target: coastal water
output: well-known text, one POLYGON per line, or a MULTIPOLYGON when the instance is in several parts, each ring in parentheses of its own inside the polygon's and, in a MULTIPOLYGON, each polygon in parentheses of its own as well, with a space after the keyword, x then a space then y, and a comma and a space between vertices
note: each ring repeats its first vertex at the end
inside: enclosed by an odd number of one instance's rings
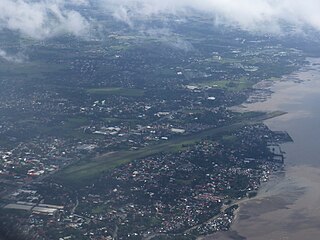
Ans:
POLYGON ((300 239, 309 240, 320 239, 320 59, 309 59, 311 64, 300 71, 286 77, 281 81, 275 83, 269 88, 274 92, 266 101, 244 105, 247 110, 273 111, 278 110, 289 112, 286 115, 266 121, 267 125, 273 130, 287 131, 293 139, 293 143, 282 144, 282 150, 286 152, 285 170, 273 175, 268 183, 262 186, 257 198, 243 201, 240 205, 240 209, 232 226, 231 231, 210 236, 205 239, 224 239, 275 240, 285 239, 296 240, 300 239))

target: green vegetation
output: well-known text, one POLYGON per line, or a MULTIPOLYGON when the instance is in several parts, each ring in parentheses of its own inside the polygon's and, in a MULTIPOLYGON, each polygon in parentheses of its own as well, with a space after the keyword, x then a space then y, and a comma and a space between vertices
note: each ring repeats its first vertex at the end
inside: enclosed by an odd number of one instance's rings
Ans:
POLYGON ((91 210, 92 214, 100 214, 106 212, 108 210, 106 205, 101 205, 99 206, 98 206, 94 208, 91 210))
POLYGON ((222 138, 223 141, 228 142, 233 142, 237 141, 237 137, 232 135, 224 135, 222 138))
POLYGON ((93 95, 105 96, 112 95, 122 96, 135 97, 139 97, 144 95, 144 90, 140 89, 124 88, 94 88, 92 89, 88 89, 87 92, 93 95))
POLYGON ((88 138, 88 135, 84 133, 82 129, 79 128, 82 126, 88 124, 89 119, 88 121, 86 118, 80 117, 73 117, 60 122, 59 125, 49 126, 44 126, 40 124, 36 124, 38 123, 36 121, 28 120, 28 127, 34 129, 34 133, 40 133, 48 135, 58 136, 69 137, 81 138, 82 139, 88 138))
POLYGON ((46 74, 50 74, 58 72, 63 70, 67 68, 66 67, 61 65, 55 64, 48 64, 44 62, 38 61, 37 61, 29 62, 31 61, 13 64, 10 62, 5 61, 1 61, 0 67, 0 71, 1 77, 11 78, 20 77, 25 77, 25 79, 40 78, 42 78, 46 76, 46 74))
POLYGON ((232 91, 241 91, 245 89, 247 89, 253 86, 254 82, 249 81, 247 78, 243 77, 237 81, 225 80, 210 80, 202 82, 197 82, 190 85, 194 85, 200 88, 217 88, 224 89, 232 91))
POLYGON ((56 176, 59 180, 72 185, 79 185, 86 184, 91 180, 95 178, 100 174, 106 171, 109 171, 121 165, 137 159, 139 159, 154 155, 163 152, 175 152, 180 150, 188 145, 196 142, 209 136, 219 136, 222 134, 226 136, 244 126, 253 124, 275 117, 285 114, 284 112, 278 111, 276 112, 266 113, 250 119, 243 118, 243 120, 230 125, 218 128, 212 128, 193 134, 185 136, 181 136, 171 140, 161 142, 161 143, 145 147, 141 149, 132 151, 127 150, 109 153, 95 158, 91 160, 84 159, 70 166, 63 170, 56 176))

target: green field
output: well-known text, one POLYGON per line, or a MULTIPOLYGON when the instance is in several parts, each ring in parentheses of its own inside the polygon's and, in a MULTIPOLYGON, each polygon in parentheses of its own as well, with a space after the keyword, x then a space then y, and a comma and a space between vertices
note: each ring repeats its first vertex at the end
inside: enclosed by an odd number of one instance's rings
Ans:
POLYGON ((88 137, 89 136, 82 131, 84 130, 79 128, 83 126, 89 124, 89 122, 86 118, 78 117, 72 117, 74 118, 69 118, 64 120, 60 125, 50 126, 44 126, 40 124, 33 120, 24 120, 25 124, 29 123, 27 124, 28 128, 33 127, 35 132, 51 136, 71 137, 74 138, 83 139, 87 139, 88 137))
POLYGON ((87 92, 92 95, 106 96, 111 95, 122 96, 135 97, 139 97, 144 95, 144 90, 140 89, 124 88, 94 88, 92 89, 88 89, 87 92))
POLYGON ((238 80, 239 81, 223 80, 208 80, 208 81, 193 83, 189 85, 194 85, 200 88, 215 88, 224 89, 232 91, 241 91, 252 87, 254 83, 248 80, 247 78, 243 77, 238 80))
POLYGON ((110 153, 102 155, 93 159, 84 159, 74 164, 69 166, 56 175, 57 179, 66 183, 73 185, 82 185, 87 184, 102 173, 113 169, 121 165, 137 159, 141 159, 150 156, 163 152, 176 152, 182 149, 187 145, 193 144, 209 136, 216 136, 227 135, 246 125, 255 124, 264 120, 286 114, 283 112, 278 111, 264 114, 255 118, 246 119, 230 125, 218 128, 213 128, 190 135, 177 137, 171 140, 159 142, 160 143, 137 150, 129 151, 129 150, 110 153))
POLYGON ((30 62, 30 61, 19 63, 12 64, 11 62, 4 61, 0 61, 0 78, 19 78, 23 77, 24 79, 43 78, 48 74, 50 74, 65 70, 66 68, 65 66, 57 64, 48 64, 40 61, 36 61, 30 62))

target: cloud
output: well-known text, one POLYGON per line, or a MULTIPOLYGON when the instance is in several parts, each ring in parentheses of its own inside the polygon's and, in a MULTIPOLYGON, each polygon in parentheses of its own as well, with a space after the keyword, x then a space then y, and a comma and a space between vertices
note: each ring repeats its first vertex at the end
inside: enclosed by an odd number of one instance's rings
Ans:
POLYGON ((15 55, 8 54, 5 50, 1 49, 0 50, 0 58, 1 58, 9 62, 16 63, 23 63, 27 58, 26 56, 21 53, 19 53, 15 55))
MULTIPOLYGON (((62 0, 36 0, 32 1, 28 0, 0 0, 0 28, 16 31, 24 35, 37 39, 41 39, 66 33, 75 35, 76 36, 81 36, 87 33, 90 25, 87 19, 82 16, 79 12, 66 7, 66 2, 62 0)), ((83 0, 79 1, 73 0, 67 4, 76 6, 88 4, 88 1, 83 0)))
POLYGON ((126 23, 132 28, 137 27, 138 23, 151 21, 156 18, 168 21, 168 16, 174 16, 182 19, 191 14, 198 13, 212 18, 216 24, 222 24, 230 26, 239 27, 245 30, 257 32, 280 33, 285 31, 284 23, 294 26, 296 30, 301 32, 306 26, 320 32, 320 0, 0 0, 0 29, 7 29, 18 32, 22 35, 37 39, 42 39, 63 34, 71 34, 75 36, 88 36, 94 26, 107 29, 105 22, 99 20, 97 16, 89 16, 87 11, 85 16, 79 9, 84 6, 88 9, 98 5, 100 10, 106 15, 112 15, 115 19, 126 23))
POLYGON ((180 16, 189 15, 193 10, 217 19, 221 23, 242 28, 249 31, 257 31, 278 33, 284 30, 282 23, 290 24, 296 28, 311 27, 318 31, 320 30, 320 0, 227 0, 201 0, 197 1, 193 0, 102 0, 104 7, 109 10, 113 11, 113 16, 117 19, 127 23, 129 25, 133 27, 135 20, 147 20, 157 16, 173 15, 180 16))

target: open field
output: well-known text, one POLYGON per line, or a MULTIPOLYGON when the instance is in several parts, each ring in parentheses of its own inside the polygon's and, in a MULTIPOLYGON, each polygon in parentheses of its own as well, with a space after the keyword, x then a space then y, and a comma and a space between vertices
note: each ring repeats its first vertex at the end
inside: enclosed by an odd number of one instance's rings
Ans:
POLYGON ((110 95, 125 96, 132 97, 136 97, 143 96, 144 94, 144 90, 140 89, 124 88, 92 88, 94 89, 89 89, 86 91, 92 95, 106 96, 110 95))
POLYGON ((238 80, 239 81, 223 80, 210 80, 202 82, 193 83, 190 85, 194 85, 200 88, 215 88, 226 89, 232 91, 239 91, 252 87, 254 84, 254 82, 250 82, 249 80, 244 77, 243 77, 238 80))
POLYGON ((55 73, 67 69, 63 66, 58 64, 48 64, 40 61, 28 62, 24 62, 13 64, 9 62, 4 61, 0 61, 0 78, 22 78, 27 79, 38 78, 42 78, 49 74, 55 73))
POLYGON ((175 152, 180 150, 189 144, 192 144, 205 138, 211 136, 219 136, 222 134, 228 134, 246 125, 256 124, 256 123, 285 114, 286 113, 278 111, 264 114, 255 118, 244 119, 244 120, 224 127, 208 129, 197 133, 179 137, 150 146, 148 146, 138 150, 129 151, 129 150, 110 153, 102 155, 90 160, 84 159, 74 164, 69 166, 58 173, 55 177, 59 180, 72 185, 81 185, 86 184, 103 172, 109 171, 121 165, 137 159, 141 159, 156 154, 163 152, 175 152))

